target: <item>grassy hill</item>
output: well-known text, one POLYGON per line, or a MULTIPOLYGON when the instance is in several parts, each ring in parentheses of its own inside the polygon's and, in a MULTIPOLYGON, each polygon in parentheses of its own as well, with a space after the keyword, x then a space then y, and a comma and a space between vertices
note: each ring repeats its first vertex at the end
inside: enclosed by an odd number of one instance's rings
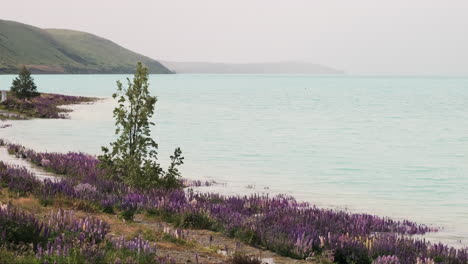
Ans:
POLYGON ((109 40, 88 33, 70 30, 58 29, 41 29, 33 26, 11 21, 0 20, 0 73, 17 73, 19 65, 26 65, 34 73, 133 73, 137 62, 140 61, 148 67, 151 73, 171 73, 171 71, 157 61, 124 48, 109 40))

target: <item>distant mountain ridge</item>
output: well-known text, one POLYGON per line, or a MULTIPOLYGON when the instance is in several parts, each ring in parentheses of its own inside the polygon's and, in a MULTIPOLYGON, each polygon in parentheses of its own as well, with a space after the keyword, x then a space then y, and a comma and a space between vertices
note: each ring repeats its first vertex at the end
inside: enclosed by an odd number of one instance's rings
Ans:
POLYGON ((343 74, 344 72, 327 66, 305 62, 292 61, 278 62, 247 63, 222 63, 200 62, 179 62, 161 61, 161 63, 176 73, 211 73, 234 74, 343 74))
POLYGON ((142 61, 149 69, 150 73, 172 73, 169 69, 164 66, 158 61, 129 50, 109 40, 89 33, 71 30, 61 29, 42 29, 32 26, 12 21, 0 20, 0 73, 17 73, 18 69, 21 65, 25 65, 34 73, 133 73, 137 62, 142 61))
POLYGON ((344 72, 327 66, 305 62, 292 61, 288 62, 238 63, 184 62, 158 61, 127 49, 107 39, 89 33, 64 29, 43 29, 22 23, 0 19, 0 74, 17 73, 20 66, 25 65, 34 73, 48 73, 59 74, 68 73, 72 74, 101 73, 133 73, 137 62, 143 62, 149 69, 150 73, 213 73, 234 74, 238 73, 267 74, 343 74, 344 72))

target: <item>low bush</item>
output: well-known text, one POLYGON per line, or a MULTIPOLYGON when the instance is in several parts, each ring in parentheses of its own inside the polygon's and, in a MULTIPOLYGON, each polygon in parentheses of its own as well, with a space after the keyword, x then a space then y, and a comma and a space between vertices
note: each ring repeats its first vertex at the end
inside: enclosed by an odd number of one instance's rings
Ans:
POLYGON ((370 264, 373 262, 368 255, 368 250, 363 244, 358 241, 344 241, 334 252, 334 261, 338 264, 370 264))
POLYGON ((38 245, 46 243, 51 235, 51 230, 32 215, 20 211, 8 205, 0 205, 0 245, 8 248, 15 247, 19 245, 27 245, 32 244, 35 249, 38 245))
POLYGON ((184 213, 177 224, 178 227, 186 228, 199 229, 205 229, 209 230, 213 229, 214 225, 214 224, 213 220, 206 215, 207 214, 196 212, 187 212, 189 213, 184 213))
POLYGON ((233 264, 262 264, 261 260, 259 258, 242 254, 236 254, 231 258, 230 263, 233 264))
POLYGON ((9 166, 4 163, 0 161, 0 186, 9 188, 10 191, 16 193, 20 196, 24 196, 30 194, 40 185, 40 181, 35 178, 29 171, 24 168, 15 166, 9 166))
POLYGON ((128 209, 127 209, 121 212, 120 215, 121 218, 126 221, 132 221, 134 218, 134 216, 136 212, 136 208, 130 208, 128 209))

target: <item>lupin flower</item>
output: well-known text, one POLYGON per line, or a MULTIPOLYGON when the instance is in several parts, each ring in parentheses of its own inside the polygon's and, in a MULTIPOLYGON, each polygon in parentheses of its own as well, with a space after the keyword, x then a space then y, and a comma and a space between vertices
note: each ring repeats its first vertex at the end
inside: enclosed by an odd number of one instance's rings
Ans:
POLYGON ((372 264, 400 264, 398 257, 394 256, 381 256, 372 262, 372 264))
POLYGON ((156 249, 156 245, 152 243, 149 241, 143 239, 141 235, 130 240, 126 240, 123 236, 110 238, 110 240, 114 247, 118 249, 127 249, 131 251, 136 252, 138 255, 143 253, 144 254, 155 254, 157 250, 156 249))

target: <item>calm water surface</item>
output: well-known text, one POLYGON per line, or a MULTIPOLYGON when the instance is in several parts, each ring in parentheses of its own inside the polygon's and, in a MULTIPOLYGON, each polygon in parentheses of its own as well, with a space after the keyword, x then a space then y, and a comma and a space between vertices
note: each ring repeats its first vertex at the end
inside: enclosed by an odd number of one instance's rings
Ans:
MULTIPOLYGON (((289 194, 317 205, 408 219, 444 228, 430 238, 455 245, 468 245, 468 78, 415 78, 327 77, 261 75, 152 75, 151 80, 151 91, 158 96, 155 136, 160 144, 160 163, 167 165, 169 156, 175 147, 181 146, 187 163, 183 166, 184 177, 206 179, 227 183, 226 187, 216 186, 206 189, 228 193, 269 192, 289 194)), ((98 154, 101 146, 113 140, 114 124, 112 117, 113 100, 107 99, 95 104, 75 106, 70 120, 45 120, 11 121, 12 127, 0 130, 0 137, 40 150, 53 151, 79 151, 98 154)), ((109 97, 115 89, 115 81, 124 79, 126 75, 41 75, 35 77, 40 91, 76 95, 109 97)), ((0 89, 9 89, 12 77, 4 75, 0 77, 0 89)))

